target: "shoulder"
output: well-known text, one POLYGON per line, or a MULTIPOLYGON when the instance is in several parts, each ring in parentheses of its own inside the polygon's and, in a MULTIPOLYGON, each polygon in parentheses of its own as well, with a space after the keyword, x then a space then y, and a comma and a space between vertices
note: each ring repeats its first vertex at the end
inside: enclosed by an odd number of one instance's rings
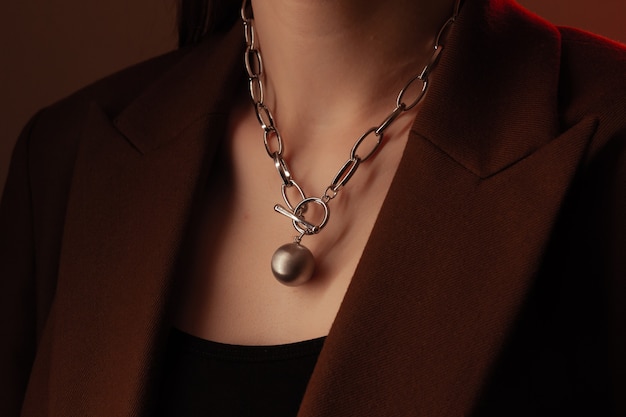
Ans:
MULTIPOLYGON (((12 165, 26 164, 31 188, 34 195, 48 195, 54 200, 64 200, 68 191, 75 159, 81 140, 81 133, 92 107, 96 104, 110 119, 114 117, 164 73, 185 55, 187 51, 175 51, 135 65, 99 80, 79 90, 67 97, 39 111, 29 122, 20 135, 13 154, 12 165), (56 186, 60 188, 52 193, 40 191, 56 186)), ((43 201, 47 205, 54 205, 54 201, 43 201)))
POLYGON ((595 132, 589 144, 584 164, 595 179, 594 189, 612 193, 611 203, 607 203, 606 207, 619 207, 621 211, 626 203, 626 197, 623 193, 626 176, 626 46, 611 40, 573 28, 558 27, 561 37, 561 64, 559 80, 559 113, 564 129, 574 125, 584 119, 595 121, 595 132))
POLYGON ((68 196, 76 158, 81 141, 82 132, 90 112, 94 105, 100 108, 111 120, 115 116, 179 62, 190 51, 186 50, 178 50, 151 59, 120 71, 95 82, 79 90, 67 97, 41 110, 31 118, 19 137, 14 149, 3 200, 11 200, 9 190, 13 183, 22 183, 27 180, 33 206, 37 205, 37 212, 45 217, 62 219, 65 202, 68 196))
POLYGON ((177 50, 148 60, 119 71, 78 90, 69 96, 41 110, 31 121, 29 136, 35 140, 39 138, 57 138, 62 139, 76 129, 80 129, 81 123, 92 103, 97 104, 109 117, 113 118, 152 84, 184 57, 190 51, 186 50, 177 50))
POLYGON ((565 116, 573 119, 579 118, 584 114, 591 114, 603 119, 612 118, 616 121, 626 126, 626 46, 617 42, 578 29, 563 27, 558 27, 561 37, 560 100, 567 105, 568 112, 565 116))
POLYGON ((610 39, 576 28, 564 26, 558 26, 557 29, 561 35, 562 43, 565 51, 595 52, 599 58, 608 59, 613 59, 626 65, 626 45, 610 39))
POLYGON ((173 126, 174 122, 185 123, 178 120, 173 120, 172 115, 188 114, 189 117, 195 116, 194 112, 203 112, 210 111, 205 103, 217 98, 221 92, 220 87, 232 72, 230 55, 236 55, 242 34, 232 31, 227 34, 218 34, 205 39, 197 45, 182 48, 149 60, 120 71, 81 89, 68 97, 42 110, 31 125, 30 135, 33 146, 47 146, 40 142, 49 143, 53 146, 62 145, 68 141, 77 141, 86 118, 91 114, 94 107, 117 128, 121 117, 127 125, 130 114, 134 121, 147 129, 151 125, 157 126, 149 131, 164 129, 171 131, 179 130, 185 126, 173 126))

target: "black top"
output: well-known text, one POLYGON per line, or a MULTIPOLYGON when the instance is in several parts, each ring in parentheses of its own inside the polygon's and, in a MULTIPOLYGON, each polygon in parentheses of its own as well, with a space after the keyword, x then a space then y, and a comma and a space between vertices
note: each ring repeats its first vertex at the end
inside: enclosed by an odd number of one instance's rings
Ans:
POLYGON ((282 345, 266 346, 245 346, 224 344, 198 338, 173 328, 170 338, 166 355, 160 399, 159 414, 164 417, 189 417, 210 416, 231 417, 264 416, 279 417, 296 416, 300 403, 325 339, 321 338, 282 345))

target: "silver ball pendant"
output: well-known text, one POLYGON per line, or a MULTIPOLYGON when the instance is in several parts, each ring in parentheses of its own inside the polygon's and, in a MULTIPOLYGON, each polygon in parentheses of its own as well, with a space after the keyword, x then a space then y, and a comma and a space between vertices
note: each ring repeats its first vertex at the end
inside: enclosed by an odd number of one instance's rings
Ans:
POLYGON ((315 260, 311 251, 307 248, 297 243, 289 243, 278 248, 273 255, 271 263, 272 272, 276 279, 283 284, 289 286, 298 286, 303 284, 311 278, 315 267, 315 260))

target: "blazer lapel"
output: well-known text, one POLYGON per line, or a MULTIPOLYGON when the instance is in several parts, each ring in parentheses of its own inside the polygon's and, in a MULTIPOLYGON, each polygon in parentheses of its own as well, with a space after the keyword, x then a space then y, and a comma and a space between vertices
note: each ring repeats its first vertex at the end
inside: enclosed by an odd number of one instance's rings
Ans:
POLYGON ((219 141, 215 137, 224 134, 227 113, 224 98, 241 72, 231 71, 240 58, 241 39, 232 33, 212 45, 200 46, 121 113, 113 124, 97 105, 93 105, 83 133, 67 213, 56 299, 53 307, 50 337, 41 343, 49 343, 52 367, 50 371, 50 416, 122 416, 139 415, 150 378, 150 371, 171 282, 194 199, 201 194, 212 156, 219 141))
POLYGON ((583 120, 562 132, 557 118, 558 34, 524 15, 510 2, 467 1, 445 48, 425 102, 416 121, 389 193, 320 357, 302 405, 299 416, 462 416, 470 413, 496 357, 510 331, 539 264, 566 191, 596 125, 593 119, 583 120))

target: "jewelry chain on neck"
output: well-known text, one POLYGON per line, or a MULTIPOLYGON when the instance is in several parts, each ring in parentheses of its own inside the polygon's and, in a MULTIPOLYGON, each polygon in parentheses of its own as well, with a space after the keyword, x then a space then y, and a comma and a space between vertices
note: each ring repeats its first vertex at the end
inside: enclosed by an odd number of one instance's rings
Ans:
MULTIPOLYGON (((256 35, 254 20, 251 16, 248 0, 243 0, 241 11, 241 18, 243 22, 246 47, 244 55, 245 66, 249 80, 249 92, 254 105, 256 116, 263 132, 263 140, 266 152, 273 161, 282 182, 281 193, 286 207, 279 204, 275 205, 275 211, 289 218, 299 235, 295 239, 295 244, 299 245, 304 235, 318 234, 327 224, 330 211, 328 205, 353 176, 362 163, 374 156, 383 142, 385 132, 401 114, 414 108, 423 100, 429 84, 429 76, 436 64, 443 49, 442 41, 448 30, 457 19, 461 0, 456 0, 453 13, 441 27, 437 34, 430 59, 421 72, 411 78, 398 93, 395 107, 379 125, 370 128, 357 139, 351 149, 347 160, 337 172, 320 197, 307 197, 293 176, 283 156, 284 144, 281 134, 276 126, 272 112, 265 102, 265 94, 263 62, 256 35), (303 217, 308 204, 316 204, 322 207, 324 216, 319 224, 310 223, 303 217), (299 203, 293 204, 286 193, 293 186, 302 199, 299 203), (409 104, 405 101, 408 91, 419 88, 417 95, 409 104), (371 142, 371 147, 364 155, 359 152, 367 141, 371 142)), ((285 282, 277 276, 280 281, 285 282)))

